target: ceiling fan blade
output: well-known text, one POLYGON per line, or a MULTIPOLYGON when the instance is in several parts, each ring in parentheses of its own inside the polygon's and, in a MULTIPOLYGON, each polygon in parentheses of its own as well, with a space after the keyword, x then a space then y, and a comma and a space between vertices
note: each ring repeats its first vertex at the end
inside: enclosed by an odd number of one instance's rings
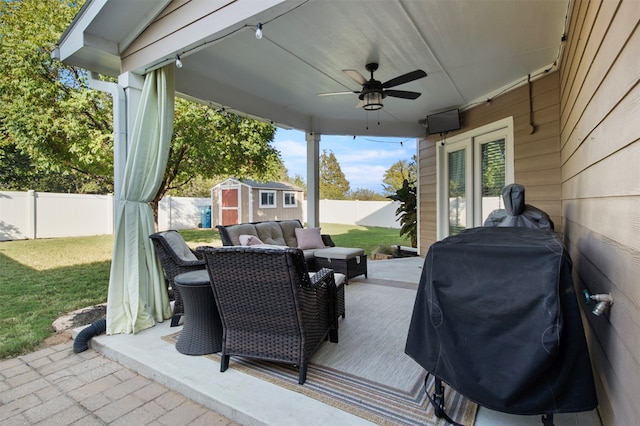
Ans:
POLYGON ((364 85, 367 81, 364 76, 357 71, 358 70, 347 69, 342 71, 349 77, 356 82, 361 85, 364 85))
POLYGON ((356 109, 362 108, 367 103, 363 100, 359 100, 359 101, 355 106, 356 109))
POLYGON ((330 96, 339 95, 356 94, 361 92, 355 91, 342 91, 340 92, 335 92, 319 93, 315 95, 320 96, 330 96))
POLYGON ((416 80, 427 76, 427 73, 422 70, 417 70, 410 72, 392 79, 382 84, 382 88, 389 88, 416 80))
POLYGON ((405 99, 417 99, 420 95, 421 97, 421 93, 409 91, 391 90, 385 90, 384 93, 388 96, 405 99))

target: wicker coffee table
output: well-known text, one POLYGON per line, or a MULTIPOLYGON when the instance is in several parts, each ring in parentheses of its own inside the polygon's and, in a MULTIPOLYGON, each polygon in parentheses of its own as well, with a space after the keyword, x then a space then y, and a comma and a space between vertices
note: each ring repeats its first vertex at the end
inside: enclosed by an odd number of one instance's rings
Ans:
POLYGON ((183 273, 176 276, 174 280, 182 296, 184 307, 184 326, 176 345, 176 349, 183 354, 192 355, 202 355, 222 351, 222 338, 223 328, 212 290, 207 270, 198 270, 183 273))

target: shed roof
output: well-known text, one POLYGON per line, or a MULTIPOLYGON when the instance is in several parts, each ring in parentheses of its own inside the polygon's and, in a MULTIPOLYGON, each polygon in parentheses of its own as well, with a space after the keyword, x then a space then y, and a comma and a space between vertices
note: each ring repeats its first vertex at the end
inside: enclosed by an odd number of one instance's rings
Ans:
POLYGON ((304 189, 292 184, 285 182, 259 182, 254 180, 246 179, 229 178, 222 182, 221 182, 214 186, 214 188, 220 187, 224 184, 235 183, 241 184, 253 188, 258 189, 279 190, 292 191, 303 192, 304 189))

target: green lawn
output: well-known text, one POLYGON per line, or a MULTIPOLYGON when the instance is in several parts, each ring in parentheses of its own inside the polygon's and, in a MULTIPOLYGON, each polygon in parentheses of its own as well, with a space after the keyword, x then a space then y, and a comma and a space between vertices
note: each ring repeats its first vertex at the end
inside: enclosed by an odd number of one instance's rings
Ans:
MULTIPOLYGON (((85 237, 0 242, 0 359, 16 356, 33 350, 42 345, 45 339, 54 333, 52 323, 62 314, 106 301, 113 239, 112 235, 85 237)), ((410 245, 406 239, 400 237, 397 229, 329 224, 322 224, 322 233, 330 234, 337 246, 364 248, 368 254, 380 244, 395 244, 410 245)), ((210 245, 221 246, 217 230, 197 229, 180 231, 190 246, 210 245)))

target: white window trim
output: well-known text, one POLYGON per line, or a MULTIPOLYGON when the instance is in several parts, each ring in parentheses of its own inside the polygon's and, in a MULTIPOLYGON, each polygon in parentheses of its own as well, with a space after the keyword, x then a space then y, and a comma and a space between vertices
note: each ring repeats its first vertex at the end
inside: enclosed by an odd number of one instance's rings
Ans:
POLYGON ((449 152, 465 148, 470 150, 471 155, 467 155, 466 164, 467 170, 473 170, 473 175, 468 172, 466 185, 473 197, 473 209, 467 209, 466 222, 476 227, 482 224, 479 209, 479 185, 473 185, 474 180, 478 183, 479 169, 476 157, 472 152, 478 149, 479 144, 487 141, 487 138, 493 137, 499 132, 505 136, 505 174, 506 185, 514 182, 514 164, 513 147, 514 143, 513 128, 513 117, 508 117, 497 121, 468 131, 445 140, 447 142, 437 144, 436 166, 437 170, 437 183, 436 187, 437 203, 437 239, 440 240, 448 236, 448 203, 446 199, 448 192, 447 183, 448 167, 445 155, 449 152))
POLYGON ((260 190, 259 193, 259 208, 276 208, 277 206, 277 202, 276 191, 272 190, 260 190), (263 200, 262 194, 272 194, 273 196, 273 204, 263 204, 262 200, 263 200))
POLYGON ((283 191, 283 203, 282 201, 283 208, 296 208, 297 206, 297 193, 294 191, 283 191), (287 204, 286 201, 287 194, 291 195, 293 198, 294 203, 292 204, 287 204))

